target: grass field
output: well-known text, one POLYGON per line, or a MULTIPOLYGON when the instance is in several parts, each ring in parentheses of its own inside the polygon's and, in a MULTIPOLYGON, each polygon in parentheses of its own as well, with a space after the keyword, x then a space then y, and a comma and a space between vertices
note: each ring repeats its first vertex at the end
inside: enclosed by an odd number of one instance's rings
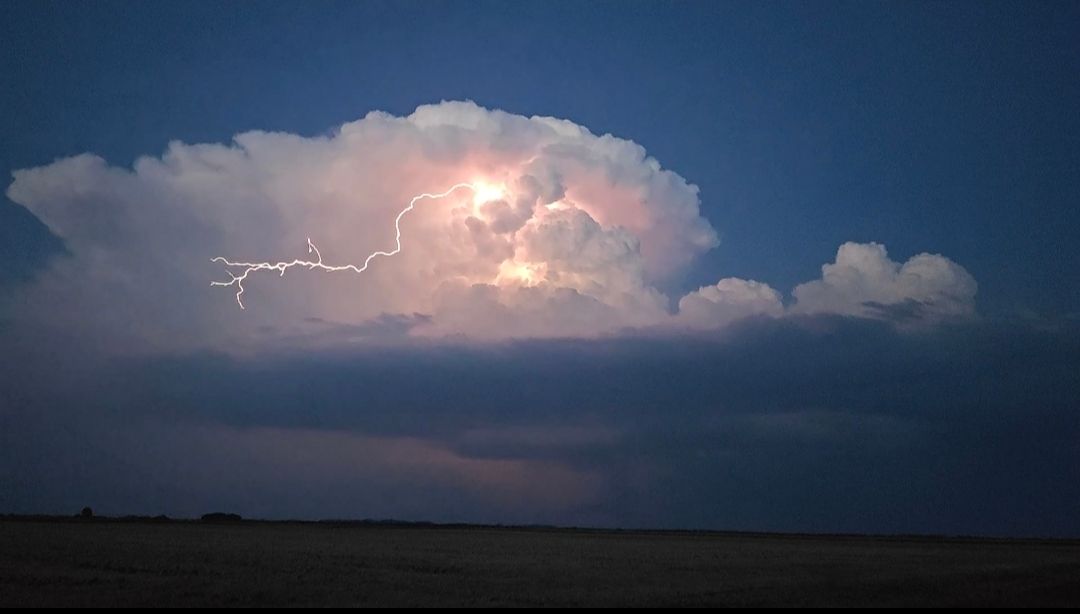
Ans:
POLYGON ((343 606, 426 606, 445 605, 518 606, 891 605, 1080 605, 1080 542, 613 532, 545 529, 348 526, 297 523, 101 522, 0 520, 0 606, 265 606, 288 605, 343 606))

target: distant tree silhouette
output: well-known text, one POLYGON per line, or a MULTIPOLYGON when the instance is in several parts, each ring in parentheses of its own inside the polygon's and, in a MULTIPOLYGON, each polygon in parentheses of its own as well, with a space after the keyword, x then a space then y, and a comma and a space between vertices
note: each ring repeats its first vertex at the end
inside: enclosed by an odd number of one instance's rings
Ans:
POLYGON ((226 513, 217 512, 213 513, 209 513, 202 515, 201 520, 207 522, 237 522, 243 520, 240 515, 233 513, 226 513))
POLYGON ((80 517, 84 519, 88 519, 93 518, 93 512, 91 508, 87 506, 82 509, 80 513, 80 517))

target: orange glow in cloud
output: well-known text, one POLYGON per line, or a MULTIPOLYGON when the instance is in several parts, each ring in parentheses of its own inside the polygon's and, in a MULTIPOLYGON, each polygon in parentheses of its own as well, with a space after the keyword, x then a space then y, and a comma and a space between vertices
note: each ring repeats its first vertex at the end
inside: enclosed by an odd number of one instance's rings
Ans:
POLYGON ((474 194, 473 200, 475 205, 479 205, 496 200, 502 200, 506 198, 506 188, 502 185, 493 184, 482 181, 475 181, 470 184, 473 188, 474 194))
POLYGON ((509 260, 505 260, 500 266, 498 275, 496 279, 497 284, 505 281, 519 285, 530 286, 536 285, 543 281, 547 271, 545 263, 521 263, 509 260))

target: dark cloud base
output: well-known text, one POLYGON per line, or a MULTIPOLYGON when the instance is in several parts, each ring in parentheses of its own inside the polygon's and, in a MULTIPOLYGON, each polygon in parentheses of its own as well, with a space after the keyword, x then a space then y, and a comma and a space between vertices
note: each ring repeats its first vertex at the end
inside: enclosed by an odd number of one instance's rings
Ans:
POLYGON ((986 321, 906 333, 882 321, 834 317, 791 317, 748 321, 711 336, 515 342, 483 346, 444 343, 234 359, 219 354, 102 362, 87 355, 31 356, 5 367, 0 464, 0 508, 14 512, 69 512, 87 503, 105 512, 192 515, 216 508, 276 518, 358 517, 755 530, 1079 536, 1080 524, 1080 328, 1073 321, 1052 326, 986 321))

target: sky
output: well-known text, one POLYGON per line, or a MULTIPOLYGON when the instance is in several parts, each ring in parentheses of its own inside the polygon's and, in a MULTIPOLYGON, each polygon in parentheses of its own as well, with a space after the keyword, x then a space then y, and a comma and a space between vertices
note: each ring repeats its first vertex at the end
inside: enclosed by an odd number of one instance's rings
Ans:
POLYGON ((1080 172, 1080 8, 1064 3, 772 2, 72 3, 14 2, 0 28, 0 165, 8 175, 0 220, 0 331, 6 361, 0 367, 0 512, 72 513, 86 504, 103 513, 193 516, 216 510, 270 518, 360 518, 746 530, 1080 536, 1080 172))

